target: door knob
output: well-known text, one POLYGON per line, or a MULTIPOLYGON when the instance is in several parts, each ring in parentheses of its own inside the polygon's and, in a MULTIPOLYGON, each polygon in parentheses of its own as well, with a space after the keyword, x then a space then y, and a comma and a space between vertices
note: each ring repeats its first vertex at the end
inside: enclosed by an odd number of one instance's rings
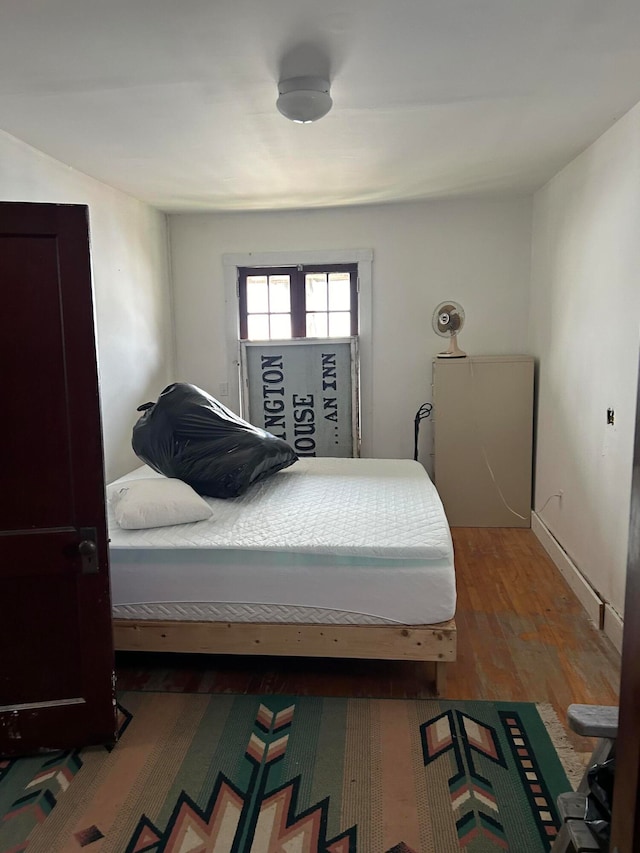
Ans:
POLYGON ((78 553, 80 554, 82 562, 82 574, 93 574, 98 572, 98 557, 96 541, 97 536, 97 532, 95 528, 81 528, 79 532, 82 538, 78 545, 78 553))
POLYGON ((90 558, 96 555, 97 549, 95 542, 88 540, 84 540, 79 543, 78 548, 79 552, 83 558, 90 558))

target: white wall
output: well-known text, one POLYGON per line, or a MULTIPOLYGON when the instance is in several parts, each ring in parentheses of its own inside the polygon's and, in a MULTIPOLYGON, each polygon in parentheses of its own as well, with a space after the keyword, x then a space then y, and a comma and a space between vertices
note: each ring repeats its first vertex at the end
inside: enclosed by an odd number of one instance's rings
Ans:
POLYGON ((636 385, 639 347, 640 289, 640 104, 540 190, 534 197, 530 338, 532 351, 539 359, 539 388, 535 506, 540 507, 552 493, 563 489, 562 500, 552 499, 540 516, 582 573, 605 601, 621 614, 624 602, 636 385), (606 426, 606 410, 615 409, 615 426, 606 426))
POLYGON ((172 378, 174 353, 169 282, 166 218, 162 213, 63 164, 0 131, 0 199, 6 201, 49 202, 87 204, 89 209, 105 455, 107 481, 119 476, 138 463, 130 447, 131 429, 137 417, 136 406, 155 397, 172 378))
MULTIPOLYGON (((225 297, 222 256, 228 253, 356 249, 373 249, 372 321, 372 414, 363 413, 363 444, 372 456, 398 458, 413 456, 413 419, 420 404, 431 399, 431 359, 447 343, 432 332, 431 319, 435 306, 445 299, 456 299, 465 307, 467 322, 459 341, 465 350, 478 354, 522 353, 526 343, 530 257, 531 199, 445 201, 297 212, 173 215, 169 217, 177 344, 177 379, 199 385, 217 397, 220 383, 229 382, 230 370, 226 350, 225 297)), ((429 426, 422 422, 421 460, 427 463, 430 446, 429 426)))

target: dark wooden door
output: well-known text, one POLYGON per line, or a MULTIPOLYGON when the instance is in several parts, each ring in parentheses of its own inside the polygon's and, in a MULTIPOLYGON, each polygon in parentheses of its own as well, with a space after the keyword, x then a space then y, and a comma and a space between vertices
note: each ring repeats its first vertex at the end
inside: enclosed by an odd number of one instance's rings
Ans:
POLYGON ((112 644, 101 425, 96 360, 87 207, 64 205, 0 203, 0 754, 9 755, 111 741, 115 734, 112 644))
POLYGON ((640 375, 639 371, 636 417, 627 572, 626 586, 618 736, 612 821, 611 850, 615 853, 636 853, 640 848, 640 624, 638 616, 640 612, 640 375))

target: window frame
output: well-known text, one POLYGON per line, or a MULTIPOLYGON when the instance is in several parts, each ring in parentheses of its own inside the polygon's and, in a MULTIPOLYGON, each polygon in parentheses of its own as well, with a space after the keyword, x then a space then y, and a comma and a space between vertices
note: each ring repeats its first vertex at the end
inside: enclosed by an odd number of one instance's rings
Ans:
POLYGON ((358 354, 362 456, 369 457, 374 455, 374 442, 375 420, 373 414, 373 298, 374 276, 374 249, 366 248, 320 249, 289 249, 274 251, 263 250, 259 251, 226 252, 220 257, 223 274, 226 336, 226 360, 218 365, 210 366, 216 381, 224 382, 224 390, 228 392, 227 406, 242 414, 241 388, 238 292, 238 269, 242 267, 289 266, 301 264, 338 264, 357 263, 359 288, 358 297, 359 328, 358 335, 358 354))
POLYGON ((314 273, 327 274, 335 272, 347 272, 350 276, 350 337, 358 336, 359 328, 358 293, 359 295, 358 263, 321 263, 274 266, 238 267, 239 336, 241 341, 248 341, 247 276, 290 275, 291 321, 292 340, 306 339, 311 340, 331 340, 331 337, 312 338, 306 335, 306 317, 307 313, 305 299, 305 275, 314 273))

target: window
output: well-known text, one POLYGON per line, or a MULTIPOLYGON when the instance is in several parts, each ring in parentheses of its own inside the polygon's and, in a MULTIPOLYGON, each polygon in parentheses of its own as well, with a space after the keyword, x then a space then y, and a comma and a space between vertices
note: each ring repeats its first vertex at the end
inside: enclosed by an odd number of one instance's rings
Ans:
POLYGON ((239 271, 240 338, 244 340, 278 340, 296 338, 342 338, 358 335, 357 264, 256 268, 242 267, 239 271))

